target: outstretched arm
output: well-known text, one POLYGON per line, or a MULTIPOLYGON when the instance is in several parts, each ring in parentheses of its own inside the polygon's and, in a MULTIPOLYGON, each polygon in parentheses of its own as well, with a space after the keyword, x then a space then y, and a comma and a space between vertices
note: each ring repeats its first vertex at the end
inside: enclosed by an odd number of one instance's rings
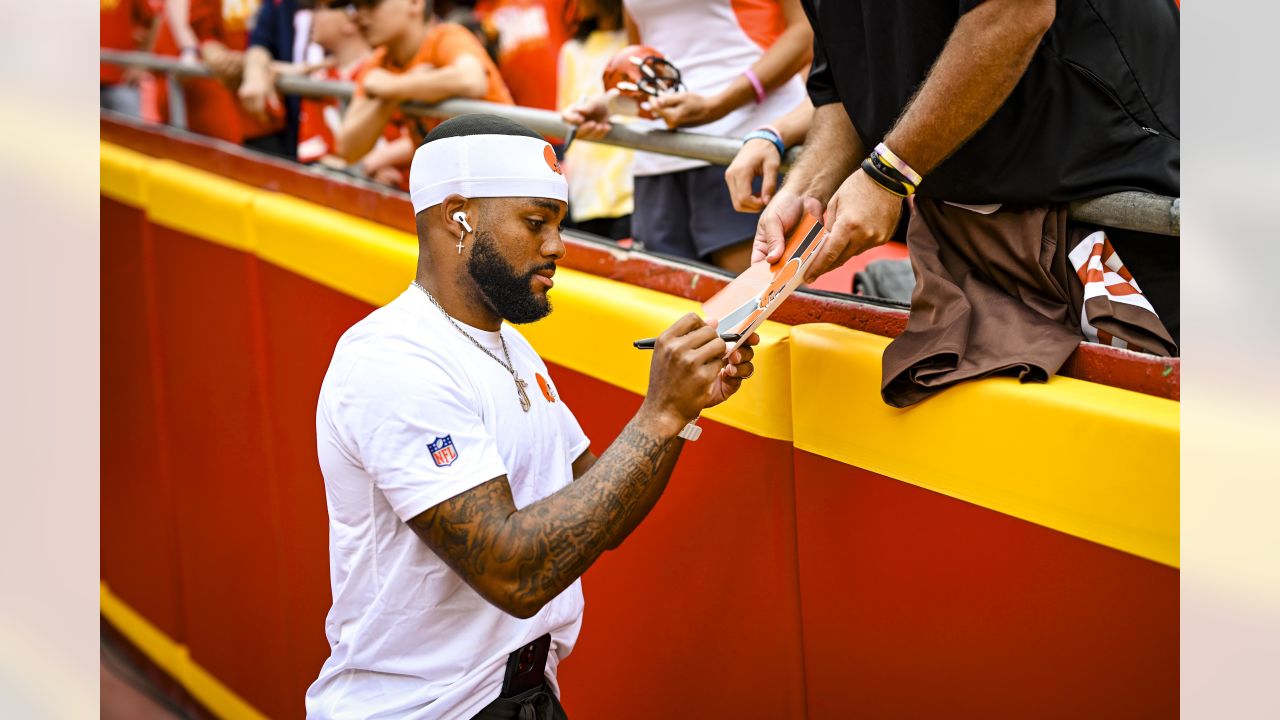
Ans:
MULTIPOLYGON (((517 511, 507 477, 502 475, 429 509, 408 521, 417 534, 487 601, 518 617, 530 617, 576 580, 606 550, 619 544, 643 519, 661 496, 683 444, 676 434, 707 405, 739 387, 742 377, 751 375, 752 348, 741 348, 735 364, 726 366, 723 357, 726 347, 711 327, 690 314, 662 335, 652 365, 649 392, 640 410, 614 442, 579 478, 554 494, 517 511)), ((575 469, 590 464, 580 460, 575 469)))
MULTIPOLYGON (((999 109, 1026 70, 1042 38, 1055 18, 1055 3, 1050 0, 988 0, 962 16, 924 82, 884 141, 888 147, 917 172, 925 176, 966 142, 999 109)), ((852 173, 826 203, 824 220, 829 236, 805 279, 811 281, 828 270, 841 265, 851 257, 890 240, 900 219, 901 201, 859 169, 852 173)))
POLYGON ((918 173, 927 174, 955 151, 985 124, 1004 102, 1025 72, 1041 39, 1055 18, 1055 3, 1050 0, 988 0, 961 17, 943 50, 921 87, 885 139, 885 143, 918 173))
POLYGON ((488 81, 483 64, 472 55, 461 55, 448 65, 437 68, 418 66, 402 74, 394 75, 389 73, 379 79, 379 89, 375 90, 366 78, 365 87, 371 94, 389 100, 414 100, 426 103, 433 103, 452 98, 482 98, 488 90, 488 81))
POLYGON ((357 95, 352 98, 344 115, 336 138, 338 154, 348 163, 357 162, 371 150, 394 115, 397 108, 396 104, 370 97, 357 95))
MULTIPOLYGON (((786 28, 750 68, 766 92, 773 91, 808 66, 812 58, 813 31, 803 12, 799 0, 783 0, 782 5, 786 28)), ((659 96, 651 102, 670 128, 699 126, 718 119, 742 106, 756 101, 756 92, 752 83, 744 74, 737 77, 718 93, 705 95, 695 92, 682 92, 659 96)))

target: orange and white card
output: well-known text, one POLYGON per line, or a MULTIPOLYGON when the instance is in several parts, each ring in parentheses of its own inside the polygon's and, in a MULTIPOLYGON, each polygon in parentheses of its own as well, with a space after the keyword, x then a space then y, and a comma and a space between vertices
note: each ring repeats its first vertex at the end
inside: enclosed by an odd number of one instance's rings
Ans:
POLYGON ((702 305, 703 317, 717 317, 719 334, 740 334, 742 338, 730 344, 727 352, 731 353, 749 337, 782 303, 800 284, 826 239, 827 233, 820 220, 806 213, 789 236, 780 259, 772 264, 764 261, 754 264, 702 305))

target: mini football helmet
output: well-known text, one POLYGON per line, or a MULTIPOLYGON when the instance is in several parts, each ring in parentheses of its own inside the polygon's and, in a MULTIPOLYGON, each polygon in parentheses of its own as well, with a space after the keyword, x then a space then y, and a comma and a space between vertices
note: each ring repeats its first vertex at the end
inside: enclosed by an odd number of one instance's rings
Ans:
POLYGON ((684 90, 680 71, 657 50, 651 47, 642 45, 632 45, 622 49, 608 62, 603 73, 604 89, 611 94, 611 113, 636 116, 653 120, 657 116, 648 105, 649 100, 662 94, 684 90))

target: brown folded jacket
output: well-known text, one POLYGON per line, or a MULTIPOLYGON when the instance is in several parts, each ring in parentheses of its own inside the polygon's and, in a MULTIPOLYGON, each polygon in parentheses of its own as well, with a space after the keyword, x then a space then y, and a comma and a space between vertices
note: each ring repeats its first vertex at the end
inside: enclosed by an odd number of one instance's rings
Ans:
POLYGON ((908 230, 908 248, 917 280, 906 330, 886 348, 883 358, 882 396, 887 405, 907 407, 958 382, 997 374, 1014 375, 1024 382, 1045 381, 1056 372, 1084 338, 1081 328, 1082 311, 1087 310, 1092 324, 1150 352, 1168 356, 1176 352, 1176 345, 1155 314, 1115 307, 1104 298, 1096 298, 1084 309, 1082 284, 1068 257, 1069 250, 1095 229, 1068 225, 1066 205, 1006 206, 988 215, 936 201, 917 198, 908 230))

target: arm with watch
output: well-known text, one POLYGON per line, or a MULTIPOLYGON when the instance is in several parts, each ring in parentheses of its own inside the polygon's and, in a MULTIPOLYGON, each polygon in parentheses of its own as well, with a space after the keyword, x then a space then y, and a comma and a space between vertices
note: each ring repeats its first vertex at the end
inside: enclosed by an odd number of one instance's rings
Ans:
POLYGON ((686 438, 696 438, 697 426, 692 424, 703 410, 727 400, 753 372, 752 359, 758 335, 726 359, 727 344, 717 335, 715 325, 688 313, 659 337, 651 362, 648 392, 638 412, 598 460, 587 450, 573 464, 575 480, 556 492, 517 511, 507 476, 496 477, 418 514, 407 522, 420 538, 482 597, 506 612, 520 618, 531 617, 581 576, 603 552, 618 546, 640 523, 662 495, 686 438))
MULTIPOLYGON (((988 0, 962 15, 926 78, 891 130, 869 155, 839 100, 822 104, 815 110, 813 127, 803 153, 780 190, 761 215, 751 260, 776 260, 784 247, 786 234, 801 216, 801 209, 820 210, 829 237, 805 280, 810 282, 854 256, 890 240, 900 218, 903 197, 911 196, 929 172, 963 145, 1000 107, 1026 70, 1039 41, 1054 20, 1054 3, 1048 0, 988 0)), ((822 54, 820 44, 815 42, 816 56, 822 54)))

